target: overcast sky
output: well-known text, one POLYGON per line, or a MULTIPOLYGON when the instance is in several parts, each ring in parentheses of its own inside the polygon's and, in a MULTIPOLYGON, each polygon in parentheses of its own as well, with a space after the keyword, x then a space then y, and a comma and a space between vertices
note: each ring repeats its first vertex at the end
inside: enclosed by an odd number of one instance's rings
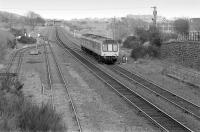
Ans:
POLYGON ((41 15, 42 17, 47 18, 70 19, 74 18, 97 17, 103 18, 104 17, 114 17, 114 16, 118 17, 125 16, 128 14, 140 15, 145 14, 152 14, 151 6, 157 6, 158 10, 158 15, 160 15, 168 18, 179 17, 200 17, 200 0, 0 0, 0 11, 6 11, 13 12, 21 15, 25 15, 25 13, 31 10, 41 15))

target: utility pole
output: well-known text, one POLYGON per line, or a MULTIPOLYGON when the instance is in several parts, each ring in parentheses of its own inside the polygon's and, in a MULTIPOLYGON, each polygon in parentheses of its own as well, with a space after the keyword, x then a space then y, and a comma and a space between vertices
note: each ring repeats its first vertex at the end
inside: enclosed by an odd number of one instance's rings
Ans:
POLYGON ((113 34, 112 32, 113 36, 113 40, 115 40, 115 20, 116 22, 115 18, 115 16, 113 20, 112 30, 113 34))
POLYGON ((12 14, 9 14, 9 28, 12 29, 13 19, 13 18, 12 14))
POLYGON ((154 9, 153 12, 153 14, 154 18, 152 18, 153 22, 153 25, 156 29, 157 19, 157 7, 156 6, 152 6, 154 7, 150 7, 154 9))

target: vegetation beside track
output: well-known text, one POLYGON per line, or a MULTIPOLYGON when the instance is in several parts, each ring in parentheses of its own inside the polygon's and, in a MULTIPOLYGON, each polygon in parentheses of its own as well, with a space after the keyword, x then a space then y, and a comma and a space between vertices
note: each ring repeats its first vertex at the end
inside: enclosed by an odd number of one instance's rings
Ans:
POLYGON ((2 63, 5 58, 5 56, 7 52, 8 49, 10 48, 14 48, 16 44, 14 36, 10 33, 9 32, 0 30, 0 63, 2 63))
POLYGON ((49 104, 45 104, 41 106, 38 105, 33 103, 32 101, 27 99, 24 95, 22 91, 23 85, 18 79, 17 77, 8 77, 4 78, 1 78, 0 83, 0 114, 1 112, 0 119, 0 130, 5 131, 17 131, 15 130, 24 131, 64 131, 66 127, 62 124, 62 120, 61 115, 56 113, 56 112, 49 104))

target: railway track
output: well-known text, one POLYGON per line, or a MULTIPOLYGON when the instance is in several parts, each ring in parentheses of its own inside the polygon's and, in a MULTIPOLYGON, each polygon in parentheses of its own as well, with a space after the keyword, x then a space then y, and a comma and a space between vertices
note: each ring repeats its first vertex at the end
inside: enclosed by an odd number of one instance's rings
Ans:
POLYGON ((148 90, 151 91, 157 95, 172 103, 176 106, 178 107, 187 113, 192 115, 198 119, 200 120, 200 107, 196 105, 191 102, 190 102, 183 98, 171 92, 166 90, 160 86, 151 81, 146 79, 140 75, 129 71, 128 70, 123 68, 120 66, 114 65, 116 66, 109 67, 112 69, 117 73, 123 76, 130 81, 132 81, 134 83, 138 84, 148 90))
MULTIPOLYGON (((121 67, 122 66, 115 65, 111 65, 113 66, 108 66, 108 68, 117 73, 121 75, 126 79, 141 86, 142 87, 150 91, 168 101, 181 109, 186 113, 190 114, 195 117, 199 120, 200 120, 200 106, 198 106, 189 101, 167 90, 166 90, 160 86, 159 86, 155 83, 151 81, 146 79, 140 75, 129 71, 128 70, 121 67)), ((76 43, 75 41, 69 40, 73 42, 72 43, 76 43)), ((77 47, 79 46, 76 44, 76 48, 77 47)))
POLYGON ((24 53, 27 51, 25 50, 24 50, 20 52, 18 57, 18 61, 16 69, 14 70, 14 74, 15 73, 19 74, 22 64, 24 56, 24 53))
POLYGON ((47 53, 50 53, 53 59, 56 66, 57 72, 60 79, 63 84, 63 86, 66 90, 66 92, 69 98, 69 100, 68 100, 72 109, 74 116, 73 115, 74 119, 73 117, 74 121, 74 124, 76 124, 76 129, 77 129, 76 131, 82 132, 81 124, 80 123, 77 112, 75 105, 71 96, 68 90, 68 86, 67 82, 64 77, 63 74, 63 73, 59 65, 56 57, 52 48, 50 44, 48 43, 49 44, 44 44, 45 55, 45 59, 47 70, 47 76, 48 84, 51 90, 53 90, 52 84, 53 86, 52 79, 52 78, 50 66, 48 55, 47 53), (48 46, 49 52, 48 51, 46 46, 48 46))
MULTIPOLYGON (((197 105, 185 99, 184 98, 177 95, 167 90, 166 90, 160 86, 155 83, 151 81, 146 79, 142 76, 133 72, 131 72, 126 69, 125 69, 118 65, 112 65, 107 67, 109 68, 109 69, 115 72, 129 81, 135 84, 137 84, 141 87, 147 89, 147 90, 152 92, 158 96, 159 96, 169 102, 181 109, 184 112, 193 116, 199 120, 200 120, 200 106, 197 105)), ((72 43, 77 43, 71 40, 69 40, 73 42, 72 43)), ((75 46, 78 47, 78 45, 75 46)))
POLYGON ((45 62, 46 66, 47 80, 48 86, 51 91, 52 89, 52 84, 53 86, 52 81, 52 75, 50 69, 50 65, 48 56, 48 52, 47 49, 46 44, 43 44, 44 50, 45 62))
MULTIPOLYGON (((11 68, 17 57, 18 55, 19 57, 19 61, 21 61, 20 57, 22 57, 22 54, 24 53, 22 53, 24 49, 20 49, 20 50, 14 52, 11 56, 8 64, 6 68, 6 73, 7 73, 11 72, 11 68)), ((15 72, 19 71, 20 68, 17 68, 16 67, 15 72)), ((18 66, 20 66, 20 64, 18 61, 18 66)))
MULTIPOLYGON (((147 117, 155 124, 159 127, 164 131, 192 131, 192 130, 166 113, 147 100, 137 93, 133 91, 128 87, 120 81, 116 79, 109 74, 105 72, 95 64, 87 58, 84 57, 78 52, 77 51, 70 48, 64 44, 60 38, 59 39, 58 31, 56 31, 57 41, 58 39, 58 44, 63 48, 65 48, 65 51, 73 56, 87 68, 92 72, 99 78, 109 86, 115 91, 122 97, 140 111, 147 117)), ((71 43, 69 40, 68 43, 71 43)))
POLYGON ((24 54, 26 51, 34 48, 34 46, 30 46, 32 47, 23 48, 16 51, 11 55, 9 62, 6 68, 6 71, 5 71, 7 74, 13 72, 11 73, 15 73, 18 74, 20 71, 23 60, 24 54), (17 57, 19 57, 17 63, 16 68, 12 71, 11 72, 11 68, 15 62, 17 57))

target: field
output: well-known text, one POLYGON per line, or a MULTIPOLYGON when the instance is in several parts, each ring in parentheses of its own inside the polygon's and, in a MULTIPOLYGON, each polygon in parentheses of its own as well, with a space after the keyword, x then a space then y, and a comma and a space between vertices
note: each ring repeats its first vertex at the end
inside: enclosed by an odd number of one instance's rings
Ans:
POLYGON ((6 55, 8 52, 9 51, 8 48, 10 48, 11 45, 14 44, 14 39, 15 39, 13 35, 10 33, 6 31, 0 30, 0 64, 1 62, 2 64, 5 59, 6 55))
POLYGON ((81 30, 78 33, 82 34, 87 33, 91 33, 104 36, 111 37, 112 37, 112 33, 110 29, 108 29, 109 22, 104 21, 92 20, 94 21, 90 20, 92 21, 75 22, 72 23, 78 27, 80 27, 81 30))

